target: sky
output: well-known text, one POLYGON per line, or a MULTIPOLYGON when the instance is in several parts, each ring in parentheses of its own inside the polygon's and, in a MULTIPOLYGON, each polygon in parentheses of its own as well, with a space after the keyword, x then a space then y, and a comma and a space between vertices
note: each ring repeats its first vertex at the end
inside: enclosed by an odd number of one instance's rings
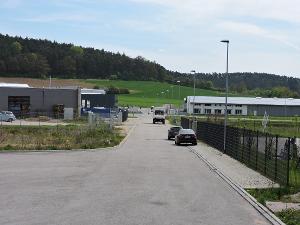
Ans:
POLYGON ((189 73, 192 69, 198 72, 226 72, 226 44, 219 42, 224 39, 230 40, 229 51, 229 72, 263 72, 296 77, 300 77, 300 0, 294 0, 0 0, 0 33, 25 37, 48 39, 53 41, 70 43, 87 47, 92 47, 114 52, 124 53, 131 57, 141 56, 158 63, 170 70, 189 73))

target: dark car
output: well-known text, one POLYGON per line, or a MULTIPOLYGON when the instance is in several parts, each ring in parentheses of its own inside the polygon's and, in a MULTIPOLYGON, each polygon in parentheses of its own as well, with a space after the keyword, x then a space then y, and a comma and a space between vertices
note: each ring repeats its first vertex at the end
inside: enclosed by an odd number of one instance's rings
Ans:
POLYGON ((179 145, 183 143, 190 143, 194 145, 197 145, 197 139, 195 133, 192 129, 180 129, 178 133, 175 137, 175 144, 178 145, 179 145))
POLYGON ((182 127, 180 126, 173 126, 175 127, 171 127, 168 131, 168 140, 172 139, 170 138, 175 138, 175 137, 178 133, 181 128, 182 130, 182 127))

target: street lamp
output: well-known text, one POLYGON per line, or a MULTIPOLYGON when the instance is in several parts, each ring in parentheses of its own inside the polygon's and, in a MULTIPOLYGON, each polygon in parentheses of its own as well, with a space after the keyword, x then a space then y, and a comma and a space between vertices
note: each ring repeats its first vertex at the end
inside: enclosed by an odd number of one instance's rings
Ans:
POLYGON ((227 110, 228 96, 228 59, 229 53, 228 55, 229 51, 229 40, 223 40, 220 42, 225 43, 226 43, 227 47, 226 68, 226 89, 225 106, 225 111, 224 115, 225 113, 224 128, 224 136, 223 151, 225 154, 226 150, 226 143, 227 127, 227 120, 228 114, 227 110))
POLYGON ((193 107, 192 110, 192 114, 194 114, 195 98, 195 76, 196 72, 197 71, 193 70, 192 69, 191 74, 193 74, 193 88, 194 86, 193 93, 193 105, 192 103, 193 107))
POLYGON ((180 81, 178 79, 177 83, 179 84, 179 100, 181 98, 180 91, 180 81))

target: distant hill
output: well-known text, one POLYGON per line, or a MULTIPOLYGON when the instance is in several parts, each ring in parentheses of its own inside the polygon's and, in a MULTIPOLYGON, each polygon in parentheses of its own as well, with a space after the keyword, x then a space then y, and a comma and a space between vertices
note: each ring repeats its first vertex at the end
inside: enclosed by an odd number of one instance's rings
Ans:
MULTIPOLYGON (((50 75, 57 78, 103 79, 118 80, 161 81, 160 82, 176 83, 179 79, 182 85, 189 86, 193 86, 193 77, 189 74, 181 73, 167 70, 162 66, 155 62, 150 61, 140 56, 135 58, 130 58, 124 54, 114 53, 108 51, 91 48, 86 48, 69 44, 53 42, 48 40, 44 40, 9 36, 0 34, 0 77, 18 77, 45 78, 50 75)), ((229 81, 230 89, 239 93, 256 92, 249 94, 281 97, 281 95, 292 96, 300 95, 300 79, 289 77, 263 73, 231 73, 229 81), (274 88, 278 88, 275 90, 270 90, 274 88), (277 94, 278 90, 281 94, 277 94)), ((203 89, 214 89, 221 90, 225 88, 225 75, 216 73, 208 74, 200 73, 196 75, 197 79, 196 86, 203 89)))

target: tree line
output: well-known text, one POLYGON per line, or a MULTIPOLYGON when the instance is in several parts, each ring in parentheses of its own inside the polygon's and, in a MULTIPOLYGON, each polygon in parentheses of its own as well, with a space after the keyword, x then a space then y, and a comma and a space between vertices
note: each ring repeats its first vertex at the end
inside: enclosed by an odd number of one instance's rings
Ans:
POLYGON ((0 76, 18 76, 40 78, 46 78, 50 73, 53 77, 62 78, 87 78, 108 79, 112 77, 125 80, 153 80, 164 81, 168 74, 166 69, 157 63, 149 61, 142 57, 130 58, 124 54, 108 52, 108 51, 91 48, 84 48, 80 46, 76 46, 69 44, 53 42, 46 40, 39 40, 27 38, 15 37, 11 37, 7 35, 0 35, 0 76))
MULTIPOLYGON (((179 80, 181 85, 188 86, 193 86, 193 75, 186 73, 181 73, 174 71, 167 70, 162 66, 155 62, 150 61, 140 56, 132 59, 124 54, 110 52, 103 49, 86 48, 69 44, 46 40, 17 37, 13 37, 0 34, 0 76, 16 76, 38 78, 46 78, 50 75, 58 78, 103 79, 138 80, 166 82, 176 84, 179 80)), ((229 85, 232 92, 247 94, 258 94, 262 96, 279 97, 287 95, 297 97, 300 93, 300 79, 296 78, 264 73, 229 73, 229 85)), ((196 73, 196 87, 206 89, 225 90, 225 74, 221 73, 196 73)))

